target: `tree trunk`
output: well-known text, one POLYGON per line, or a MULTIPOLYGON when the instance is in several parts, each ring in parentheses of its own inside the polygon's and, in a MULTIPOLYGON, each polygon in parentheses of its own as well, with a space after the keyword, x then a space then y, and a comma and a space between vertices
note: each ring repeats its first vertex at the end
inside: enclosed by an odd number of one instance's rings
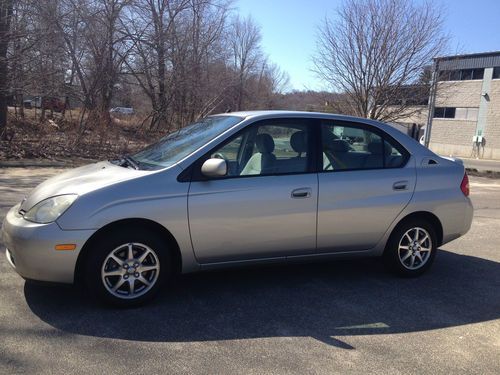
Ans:
POLYGON ((7 138, 6 132, 7 126, 7 110, 8 112, 7 103, 8 98, 7 57, 7 53, 9 41, 9 36, 10 24, 13 8, 13 0, 0 0, 0 136, 3 140, 7 138))
POLYGON ((19 108, 19 112, 21 119, 25 120, 24 119, 25 115, 24 110, 24 96, 22 93, 18 95, 19 99, 16 96, 16 107, 18 104, 19 108))

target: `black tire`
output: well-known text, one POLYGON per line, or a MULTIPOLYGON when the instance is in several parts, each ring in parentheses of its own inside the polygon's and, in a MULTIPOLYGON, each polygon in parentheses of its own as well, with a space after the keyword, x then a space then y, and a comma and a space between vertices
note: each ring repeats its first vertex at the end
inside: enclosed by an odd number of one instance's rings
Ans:
POLYGON ((164 239, 153 231, 146 228, 131 228, 127 227, 100 235, 93 243, 86 257, 84 268, 84 279, 87 290, 90 295, 107 304, 119 307, 132 307, 142 305, 151 300, 170 276, 172 271, 170 255, 164 239), (133 244, 133 253, 139 257, 142 249, 151 251, 155 254, 149 254, 144 262, 150 262, 154 267, 158 262, 159 266, 158 271, 146 271, 129 274, 121 268, 126 266, 117 266, 118 262, 109 260, 110 253, 125 246, 122 250, 118 250, 117 257, 124 251, 128 251, 128 244, 133 244), (127 280, 120 280, 126 276, 106 277, 102 275, 103 267, 111 266, 126 274, 127 280), (115 280, 124 282, 123 287, 114 294, 109 290, 115 280), (130 293, 131 289, 130 283, 144 288, 142 293, 135 297, 130 293), (148 287, 138 279, 135 279, 135 274, 141 277, 155 279, 148 287), (121 291, 123 289, 123 295, 117 296, 121 291), (128 288, 129 297, 125 296, 128 288), (107 266, 103 266, 106 261, 107 266))
POLYGON ((419 276, 427 271, 433 263, 437 252, 437 238, 435 229, 430 223, 423 219, 411 219, 401 223, 395 228, 388 241, 383 256, 385 264, 389 270, 402 277, 414 277, 419 276), (420 245, 414 246, 415 242, 410 242, 409 237, 414 237, 417 228, 419 228, 419 240, 423 240, 427 234, 430 242, 425 241, 420 245), (418 256, 424 259, 423 263, 419 260, 418 256), (423 249, 430 249, 427 256, 427 251, 423 251, 423 249), (402 247, 409 247, 408 251, 402 247), (414 262, 412 264, 412 258, 414 258, 414 262), (405 236, 408 232, 409 236, 405 236), (418 246, 420 246, 420 252, 418 246))

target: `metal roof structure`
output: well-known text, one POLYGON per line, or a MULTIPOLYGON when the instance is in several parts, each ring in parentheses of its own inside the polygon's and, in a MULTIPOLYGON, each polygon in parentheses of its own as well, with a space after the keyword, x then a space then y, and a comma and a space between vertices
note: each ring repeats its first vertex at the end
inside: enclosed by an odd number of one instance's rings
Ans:
POLYGON ((471 54, 439 57, 434 59, 439 65, 439 70, 451 70, 468 69, 483 68, 500 67, 500 51, 495 52, 490 52, 471 54))

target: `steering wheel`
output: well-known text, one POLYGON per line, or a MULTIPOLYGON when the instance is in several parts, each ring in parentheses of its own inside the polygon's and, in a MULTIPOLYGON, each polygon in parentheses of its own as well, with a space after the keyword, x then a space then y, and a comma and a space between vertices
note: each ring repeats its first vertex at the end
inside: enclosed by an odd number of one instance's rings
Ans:
POLYGON ((219 152, 216 152, 218 153, 213 154, 212 158, 221 159, 226 160, 224 161, 228 162, 228 160, 225 156, 225 155, 219 152))

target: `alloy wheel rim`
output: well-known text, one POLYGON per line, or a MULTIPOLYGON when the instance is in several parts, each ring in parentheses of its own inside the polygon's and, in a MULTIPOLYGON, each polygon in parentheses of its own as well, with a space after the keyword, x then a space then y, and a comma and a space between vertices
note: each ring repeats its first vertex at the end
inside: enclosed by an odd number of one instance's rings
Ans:
POLYGON ((107 291, 112 295, 121 299, 132 299, 140 297, 149 291, 157 282, 160 270, 160 263, 157 255, 149 246, 139 243, 133 242, 120 245, 111 251, 104 260, 101 270, 101 275, 102 281, 107 291))
POLYGON ((410 270, 416 270, 422 267, 426 264, 430 257, 432 249, 432 241, 429 232, 423 228, 419 227, 415 227, 406 231, 399 242, 398 251, 399 260, 404 267, 410 270))

